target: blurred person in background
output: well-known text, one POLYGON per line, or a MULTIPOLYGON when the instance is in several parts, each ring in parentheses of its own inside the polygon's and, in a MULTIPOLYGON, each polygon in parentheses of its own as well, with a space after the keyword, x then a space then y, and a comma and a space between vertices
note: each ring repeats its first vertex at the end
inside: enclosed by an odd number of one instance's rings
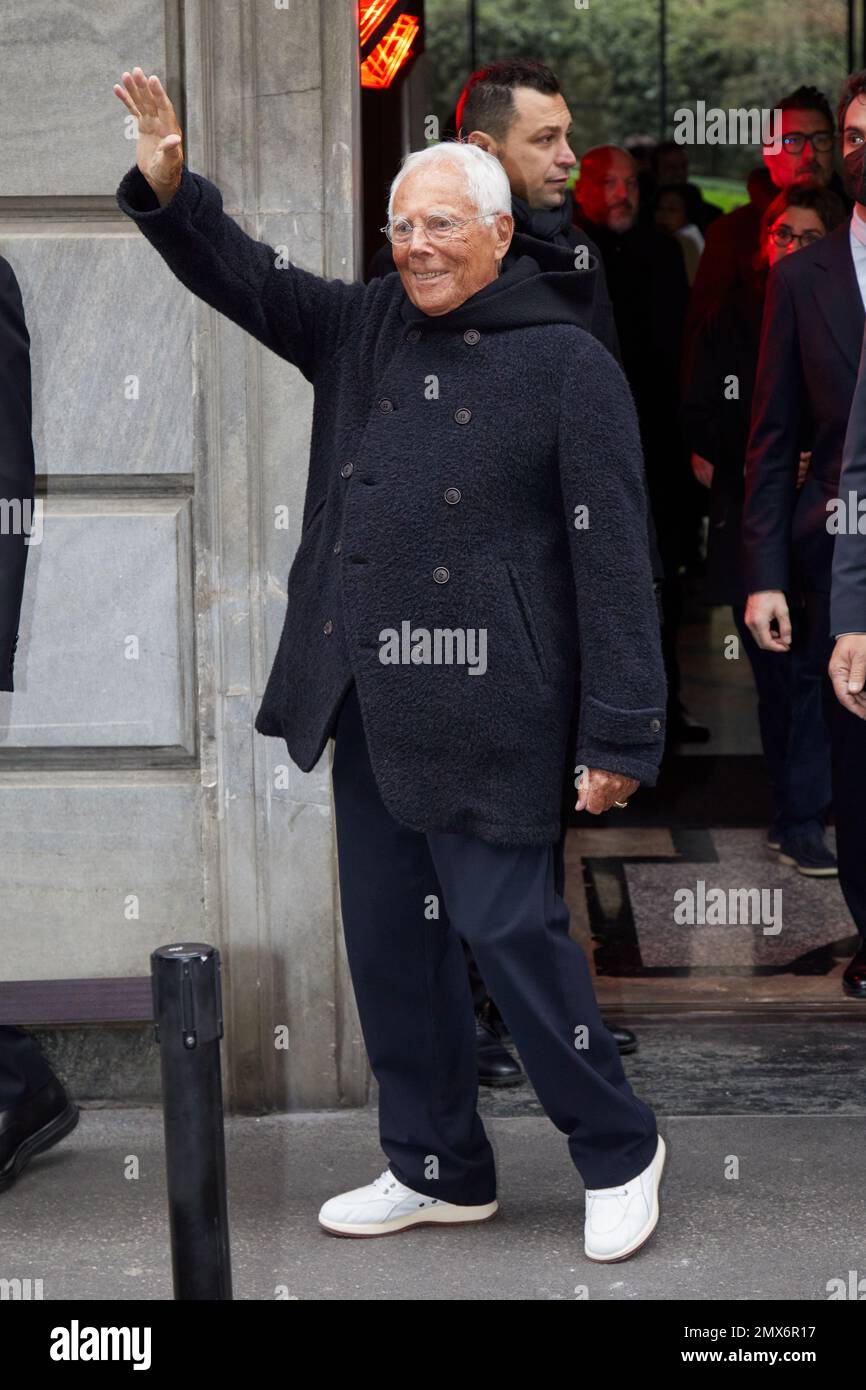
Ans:
MULTIPOLYGON (((855 201, 854 215, 814 245, 778 260, 768 278, 747 459, 743 533, 743 557, 747 603, 745 621, 758 645, 781 661, 790 661, 793 642, 792 610, 802 608, 798 647, 827 672, 832 648, 830 605, 834 536, 831 514, 836 504, 844 443, 857 379, 866 314, 866 191, 863 178, 866 141, 866 73, 865 69, 846 78, 838 110, 846 187, 855 201), (812 457, 800 489, 795 485, 805 440, 812 457)), ((861 939, 859 948, 843 974, 843 990, 852 997, 866 999, 866 861, 861 827, 837 809, 860 804, 866 771, 864 725, 835 699, 829 674, 822 681, 825 717, 830 729, 833 806, 837 813, 837 851, 839 882, 861 939)), ((786 841, 787 853, 799 864, 822 851, 814 836, 802 842, 786 841)))
MULTIPOLYGON (((810 877, 835 877, 837 864, 824 839, 824 826, 831 797, 829 736, 822 709, 823 666, 814 652, 802 644, 802 609, 792 608, 794 639, 788 662, 758 646, 745 622, 745 595, 740 542, 745 485, 744 472, 768 270, 782 259, 813 244, 847 220, 843 202, 828 187, 798 182, 776 198, 764 214, 759 252, 750 280, 733 291, 726 303, 712 312, 699 331, 693 372, 683 406, 683 425, 696 479, 711 490, 704 602, 713 605, 731 604, 736 627, 755 676, 762 747, 774 790, 774 820, 767 839, 769 849, 810 877), (805 854, 799 847, 812 846, 805 854)), ((801 487, 810 458, 805 446, 800 455, 797 485, 801 487)))
POLYGON ((597 245, 604 260, 625 373, 632 388, 640 421, 649 493, 664 573, 662 592, 663 643, 668 684, 668 735, 670 744, 706 742, 710 730, 690 717, 681 700, 677 639, 682 610, 681 570, 697 542, 698 523, 693 500, 700 492, 692 479, 677 423, 680 404, 679 380, 682 333, 690 289, 679 243, 654 225, 641 226, 638 219, 640 194, 636 166, 630 153, 616 145, 591 148, 582 156, 576 188, 576 221, 597 245))

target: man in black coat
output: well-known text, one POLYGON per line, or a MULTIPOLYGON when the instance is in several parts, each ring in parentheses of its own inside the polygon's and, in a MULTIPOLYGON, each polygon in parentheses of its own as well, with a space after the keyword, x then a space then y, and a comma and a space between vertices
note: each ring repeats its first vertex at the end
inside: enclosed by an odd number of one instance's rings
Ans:
POLYGON ((588 1188, 584 1251, 598 1262, 627 1258, 649 1238, 658 1220, 658 1188, 666 1152, 651 1110, 631 1093, 614 1040, 600 1019, 586 957, 568 931, 568 911, 553 884, 553 846, 559 834, 561 777, 578 669, 581 673, 579 810, 605 811, 657 776, 663 741, 665 686, 648 548, 639 433, 628 384, 610 355, 585 328, 593 271, 543 272, 529 256, 499 275, 513 230, 508 183, 499 161, 472 145, 441 145, 408 157, 392 188, 388 214, 399 274, 365 285, 328 281, 299 269, 224 214, 219 189, 184 166, 177 117, 158 79, 137 69, 113 89, 139 122, 137 161, 118 186, 117 201, 187 287, 304 373, 315 389, 310 463, 301 541, 289 575, 287 618, 254 727, 285 741, 293 761, 309 772, 334 737, 333 780, 343 928, 365 1043, 379 1086, 380 1137, 391 1164, 374 1182, 326 1201, 318 1220, 330 1233, 375 1236, 421 1224, 488 1220, 497 1211, 494 1157, 477 1112, 474 1020, 459 937, 468 938, 548 1115, 569 1138, 569 1151, 588 1188))
MULTIPOLYGON (((32 441, 32 411, 29 339, 19 285, 11 264, 0 256, 0 691, 14 691, 13 676, 34 501, 34 455, 32 441)), ((78 1121, 78 1108, 72 1104, 33 1037, 17 1027, 0 1026, 0 1193, 9 1186, 32 1157, 59 1142, 78 1121)))
MULTIPOLYGON (((615 319, 606 284, 603 262, 595 244, 573 221, 573 202, 567 179, 578 160, 569 142, 573 132, 571 116, 555 73, 545 64, 516 57, 478 70, 468 78, 457 104, 456 123, 460 138, 485 149, 501 162, 509 181, 515 232, 502 266, 506 272, 524 255, 532 256, 543 270, 558 271, 570 268, 561 251, 571 251, 575 262, 598 267, 588 327, 619 362, 620 358, 615 319)), ((523 1073, 519 1063, 500 1041, 505 1025, 483 981, 468 944, 464 942, 476 1016, 479 1079, 482 1084, 500 1086, 520 1083, 523 1073)), ((569 750, 563 776, 562 831, 555 849, 555 877, 557 893, 565 892, 565 843, 574 802, 574 756, 569 750)), ((396 267, 388 239, 372 258, 368 279, 393 273, 396 267)), ((633 1031, 605 1020, 623 1055, 636 1051, 638 1041, 633 1031)), ((650 513, 650 535, 654 580, 660 592, 663 573, 650 513)), ((571 751, 577 736, 576 724, 568 742, 571 751)))
MULTIPOLYGON (((790 603, 802 610, 802 642, 826 670, 832 650, 830 599, 834 540, 833 514, 838 490, 844 442, 853 399, 863 337, 866 288, 866 190, 863 185, 863 142, 866 138, 866 72, 847 80, 840 106, 846 188, 857 200, 853 216, 816 244, 782 260, 769 274, 747 462, 743 538, 743 556, 748 600, 745 619, 758 645, 785 658, 791 643, 790 603), (799 493, 796 486, 799 456, 805 439, 811 439, 811 462, 799 493)), ((833 697, 831 681, 824 679, 825 710, 831 738, 833 800, 837 821, 838 879, 862 942, 843 976, 843 990, 852 997, 866 999, 866 858, 862 851, 862 834, 845 834, 846 807, 859 805, 866 768, 866 748, 858 720, 833 697)), ((808 843, 797 853, 811 854, 808 843)))
POLYGON ((614 312, 623 368, 633 392, 639 418, 651 508, 664 576, 662 592, 664 654, 668 686, 668 734, 670 742, 706 742, 710 731, 690 717, 681 701, 677 641, 682 605, 680 565, 689 558, 689 531, 697 535, 697 488, 689 471, 678 429, 680 352, 689 291, 684 259, 677 241, 654 226, 640 226, 638 219, 640 193, 635 161, 627 151, 616 146, 598 146, 586 152, 581 161, 575 220, 592 238, 601 253, 614 312))
MULTIPOLYGON (((568 181, 577 160, 569 142, 573 132, 571 116, 555 74, 548 66, 533 60, 517 58, 490 65, 471 74, 457 104, 456 121, 460 138, 480 146, 500 160, 509 179, 515 237, 502 265, 507 271, 522 254, 533 254, 523 236, 577 252, 575 264, 598 264, 589 329, 619 361, 619 347, 613 310, 607 288, 603 261, 592 239, 573 222, 574 205, 568 181)), ((390 243, 386 241, 371 259, 368 278, 387 275, 396 269, 390 243)))

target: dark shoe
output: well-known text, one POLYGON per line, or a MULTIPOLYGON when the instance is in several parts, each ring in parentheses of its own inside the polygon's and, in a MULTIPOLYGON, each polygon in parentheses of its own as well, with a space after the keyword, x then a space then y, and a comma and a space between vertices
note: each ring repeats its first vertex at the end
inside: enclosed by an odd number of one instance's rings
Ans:
POLYGON ((825 844, 823 828, 816 823, 785 832, 781 839, 779 854, 779 863, 797 868, 800 873, 812 877, 838 877, 838 869, 836 859, 825 844))
POLYGON ((12 1183, 33 1156, 53 1146, 69 1133, 78 1123, 79 1107, 70 1101, 60 1081, 55 1078, 37 1091, 27 1096, 16 1105, 0 1110, 0 1191, 12 1183))
POLYGON ((478 1079, 480 1085, 504 1087, 519 1084, 523 1081, 524 1075, 522 1067, 503 1046, 497 1034, 483 1019, 476 1015, 476 1031, 478 1079))
POLYGON ((866 1000, 866 944, 863 944, 854 956, 843 974, 843 992, 850 997, 866 1000))
POLYGON ((620 1055, 627 1055, 635 1052, 638 1047, 638 1041, 634 1032, 626 1028, 604 1021, 606 1027, 616 1040, 620 1055))

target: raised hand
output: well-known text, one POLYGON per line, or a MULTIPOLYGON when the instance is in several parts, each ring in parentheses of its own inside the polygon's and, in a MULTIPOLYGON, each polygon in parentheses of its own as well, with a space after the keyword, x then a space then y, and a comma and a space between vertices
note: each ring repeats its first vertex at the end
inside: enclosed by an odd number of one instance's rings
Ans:
POLYGON ((122 75, 123 85, 114 84, 113 91, 138 121, 137 166, 162 205, 170 200, 180 184, 183 164, 182 133, 173 106, 158 77, 154 75, 146 78, 141 68, 136 66, 131 74, 125 71, 122 75))

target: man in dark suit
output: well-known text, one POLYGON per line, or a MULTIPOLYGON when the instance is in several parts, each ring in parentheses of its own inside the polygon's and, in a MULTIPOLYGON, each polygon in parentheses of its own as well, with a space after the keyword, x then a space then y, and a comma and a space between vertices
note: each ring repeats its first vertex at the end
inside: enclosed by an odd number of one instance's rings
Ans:
MULTIPOLYGON (((866 341, 865 337, 845 442, 839 484, 840 526, 835 537, 831 597, 831 630, 837 638, 828 670, 839 705, 834 753, 841 767, 849 762, 862 771, 866 766, 866 544, 866 341)), ((847 858, 863 854, 863 831, 862 783, 853 777, 837 777, 838 792, 835 807, 837 840, 844 845, 847 858)), ((866 904, 856 896, 861 880, 844 884, 847 901, 854 917, 863 916, 866 904)))
POLYGON ((685 330, 686 354, 690 364, 698 332, 709 315, 726 303, 732 292, 750 283, 758 248, 762 215, 777 194, 794 183, 806 181, 828 185, 841 194, 843 190, 833 169, 835 134, 833 114, 825 95, 813 86, 802 86, 776 103, 774 109, 781 111, 781 149, 772 144, 763 148, 763 179, 760 170, 753 170, 748 182, 749 202, 716 220, 706 234, 706 242, 692 289, 685 330))
MULTIPOLYGON (((10 264, 0 256, 0 691, 13 691, 13 674, 34 495, 34 461, 32 431, 29 341, 19 284, 10 264)), ((33 1038, 16 1027, 0 1026, 0 1191, 7 1187, 35 1154, 52 1146, 75 1126, 79 1115, 33 1038)))
MULTIPOLYGON (((839 111, 847 190, 858 201, 852 218, 818 243, 779 263, 769 276, 746 470, 743 553, 748 600, 745 621, 761 648, 785 654, 791 646, 790 602, 803 612, 802 641, 826 670, 831 646, 830 596, 834 538, 832 516, 838 489, 844 443, 860 358, 866 296, 866 196, 862 182, 863 142, 866 138, 866 74, 864 70, 846 80, 839 111), (796 488, 799 452, 805 437, 811 440, 811 463, 801 489, 796 488)), ((830 680, 824 679, 824 698, 832 745, 833 799, 838 821, 861 794, 866 768, 866 748, 849 737, 848 712, 833 698, 830 680)), ((843 987, 850 996, 866 999, 866 857, 845 828, 837 838, 839 881, 863 941, 844 974, 843 987)), ((794 862, 820 852, 821 846, 807 843, 792 847, 794 862)))

